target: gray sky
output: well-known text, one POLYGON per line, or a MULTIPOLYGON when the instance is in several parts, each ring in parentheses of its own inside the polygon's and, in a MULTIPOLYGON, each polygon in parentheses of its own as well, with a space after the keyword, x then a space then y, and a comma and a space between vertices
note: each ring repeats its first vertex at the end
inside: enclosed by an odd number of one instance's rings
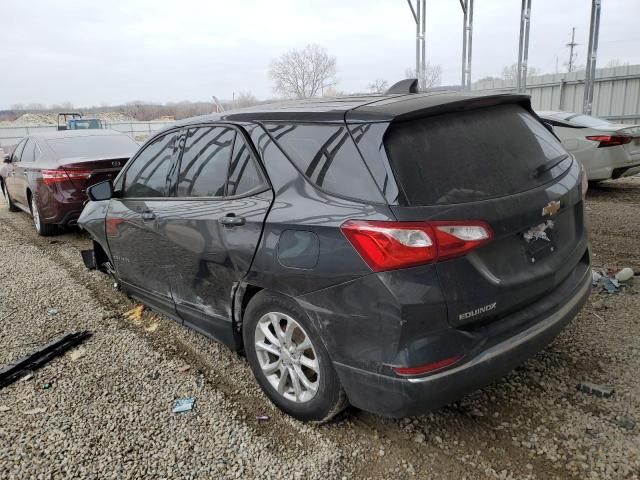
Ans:
MULTIPOLYGON (((69 101, 78 106, 113 104, 134 100, 158 101, 207 100, 214 94, 219 98, 231 98, 232 92, 248 91, 262 99, 275 96, 267 73, 270 60, 293 48, 301 48, 310 43, 318 43, 338 58, 338 91, 365 91, 368 83, 377 78, 393 82, 402 78, 405 68, 415 66, 415 24, 405 0, 331 0, 315 1, 271 0, 183 0, 179 2, 163 0, 92 1, 0 0, 0 108, 35 102, 49 104, 69 101)), ((558 56, 560 70, 567 59, 571 27, 577 27, 578 65, 585 62, 591 0, 533 0, 529 65, 554 73, 558 56)), ((500 74, 502 67, 517 60, 520 0, 475 0, 472 79, 500 74)), ((427 0, 427 56, 429 61, 443 66, 443 84, 459 84, 462 16, 458 0, 427 0)), ((603 0, 598 66, 614 58, 633 64, 640 64, 640 0, 603 0)))

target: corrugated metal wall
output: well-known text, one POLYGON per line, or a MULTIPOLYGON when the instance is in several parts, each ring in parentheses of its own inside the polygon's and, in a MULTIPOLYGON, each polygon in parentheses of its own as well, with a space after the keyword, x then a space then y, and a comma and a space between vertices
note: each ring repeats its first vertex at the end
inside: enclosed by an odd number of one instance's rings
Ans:
MULTIPOLYGON (((623 123, 640 123, 640 64, 620 67, 597 69, 594 90, 593 115, 623 123)), ((561 110, 582 113, 584 90, 584 71, 568 73, 543 75, 529 78, 527 82, 527 93, 531 95, 534 109, 539 110, 561 110)), ((472 85, 473 90, 510 92, 515 90, 515 81, 497 80, 485 80, 477 82, 472 85)))

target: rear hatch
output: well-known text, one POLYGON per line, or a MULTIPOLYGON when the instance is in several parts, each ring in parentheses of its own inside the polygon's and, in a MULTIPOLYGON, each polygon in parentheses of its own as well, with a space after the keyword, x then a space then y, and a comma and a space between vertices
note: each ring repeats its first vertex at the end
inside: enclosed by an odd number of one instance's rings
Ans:
POLYGON ((449 323, 455 327, 474 326, 498 319, 530 304, 553 290, 569 277, 580 263, 586 269, 588 264, 579 166, 549 131, 522 105, 513 103, 447 113, 391 123, 384 137, 384 145, 397 181, 404 195, 404 205, 391 207, 397 219, 403 221, 484 221, 493 230, 493 239, 464 256, 438 262, 436 268, 447 304, 449 323))

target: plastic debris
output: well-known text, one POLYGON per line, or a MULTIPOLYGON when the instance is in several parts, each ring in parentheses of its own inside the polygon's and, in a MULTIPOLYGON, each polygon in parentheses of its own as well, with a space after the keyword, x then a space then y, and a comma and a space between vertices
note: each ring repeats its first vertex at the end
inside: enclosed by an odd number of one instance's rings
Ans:
POLYGON ((52 383, 48 382, 47 382, 42 385, 43 390, 44 389, 50 389, 52 385, 52 383))
POLYGON ((44 413, 46 412, 46 408, 42 407, 37 407, 32 409, 24 411, 23 413, 27 415, 33 415, 37 414, 44 413))
POLYGON ((130 321, 137 322, 141 320, 143 312, 144 312, 144 305, 139 305, 135 307, 128 311, 123 314, 124 318, 130 321))
POLYGON ((595 384, 588 382, 583 382, 577 385, 578 390, 584 393, 591 394, 599 397, 606 398, 611 397, 614 392, 614 389, 610 387, 595 384))
POLYGON ((30 372, 21 378, 22 381, 27 381, 33 378, 33 372, 30 372))
POLYGON ((76 361, 85 356, 86 356, 86 349, 83 347, 79 347, 68 352, 67 355, 71 361, 76 361))
POLYGON ((174 404, 173 413, 180 413, 190 411, 193 409, 195 402, 195 398, 191 397, 181 399, 177 399, 174 404))
POLYGON ((592 270, 592 284, 593 286, 597 286, 599 282, 602 277, 602 275, 598 272, 594 270, 592 270))
POLYGON ((634 276, 634 272, 631 268, 627 267, 625 267, 615 274, 615 279, 621 282, 624 282, 629 280, 634 276))
POLYGON ((264 414, 261 414, 256 416, 256 420, 260 422, 263 421, 267 421, 269 420, 269 416, 264 414))
POLYGON ((616 281, 611 279, 612 278, 605 277, 602 282, 602 287, 610 294, 614 293, 618 290, 619 286, 616 281))
POLYGON ((51 308, 47 310, 47 313, 49 316, 53 316, 57 314, 58 313, 58 309, 55 308, 51 308))
POLYGON ((156 331, 159 326, 159 323, 153 323, 146 327, 145 326, 145 331, 149 332, 153 332, 156 331))

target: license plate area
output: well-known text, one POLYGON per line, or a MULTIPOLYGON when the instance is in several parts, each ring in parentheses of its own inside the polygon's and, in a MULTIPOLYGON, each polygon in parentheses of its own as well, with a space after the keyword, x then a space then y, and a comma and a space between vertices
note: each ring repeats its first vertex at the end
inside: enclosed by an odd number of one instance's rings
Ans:
POLYGON ((558 248, 558 233, 554 228, 555 226, 553 222, 549 220, 529 230, 523 234, 523 238, 526 244, 526 254, 529 263, 535 263, 557 252, 558 248))

